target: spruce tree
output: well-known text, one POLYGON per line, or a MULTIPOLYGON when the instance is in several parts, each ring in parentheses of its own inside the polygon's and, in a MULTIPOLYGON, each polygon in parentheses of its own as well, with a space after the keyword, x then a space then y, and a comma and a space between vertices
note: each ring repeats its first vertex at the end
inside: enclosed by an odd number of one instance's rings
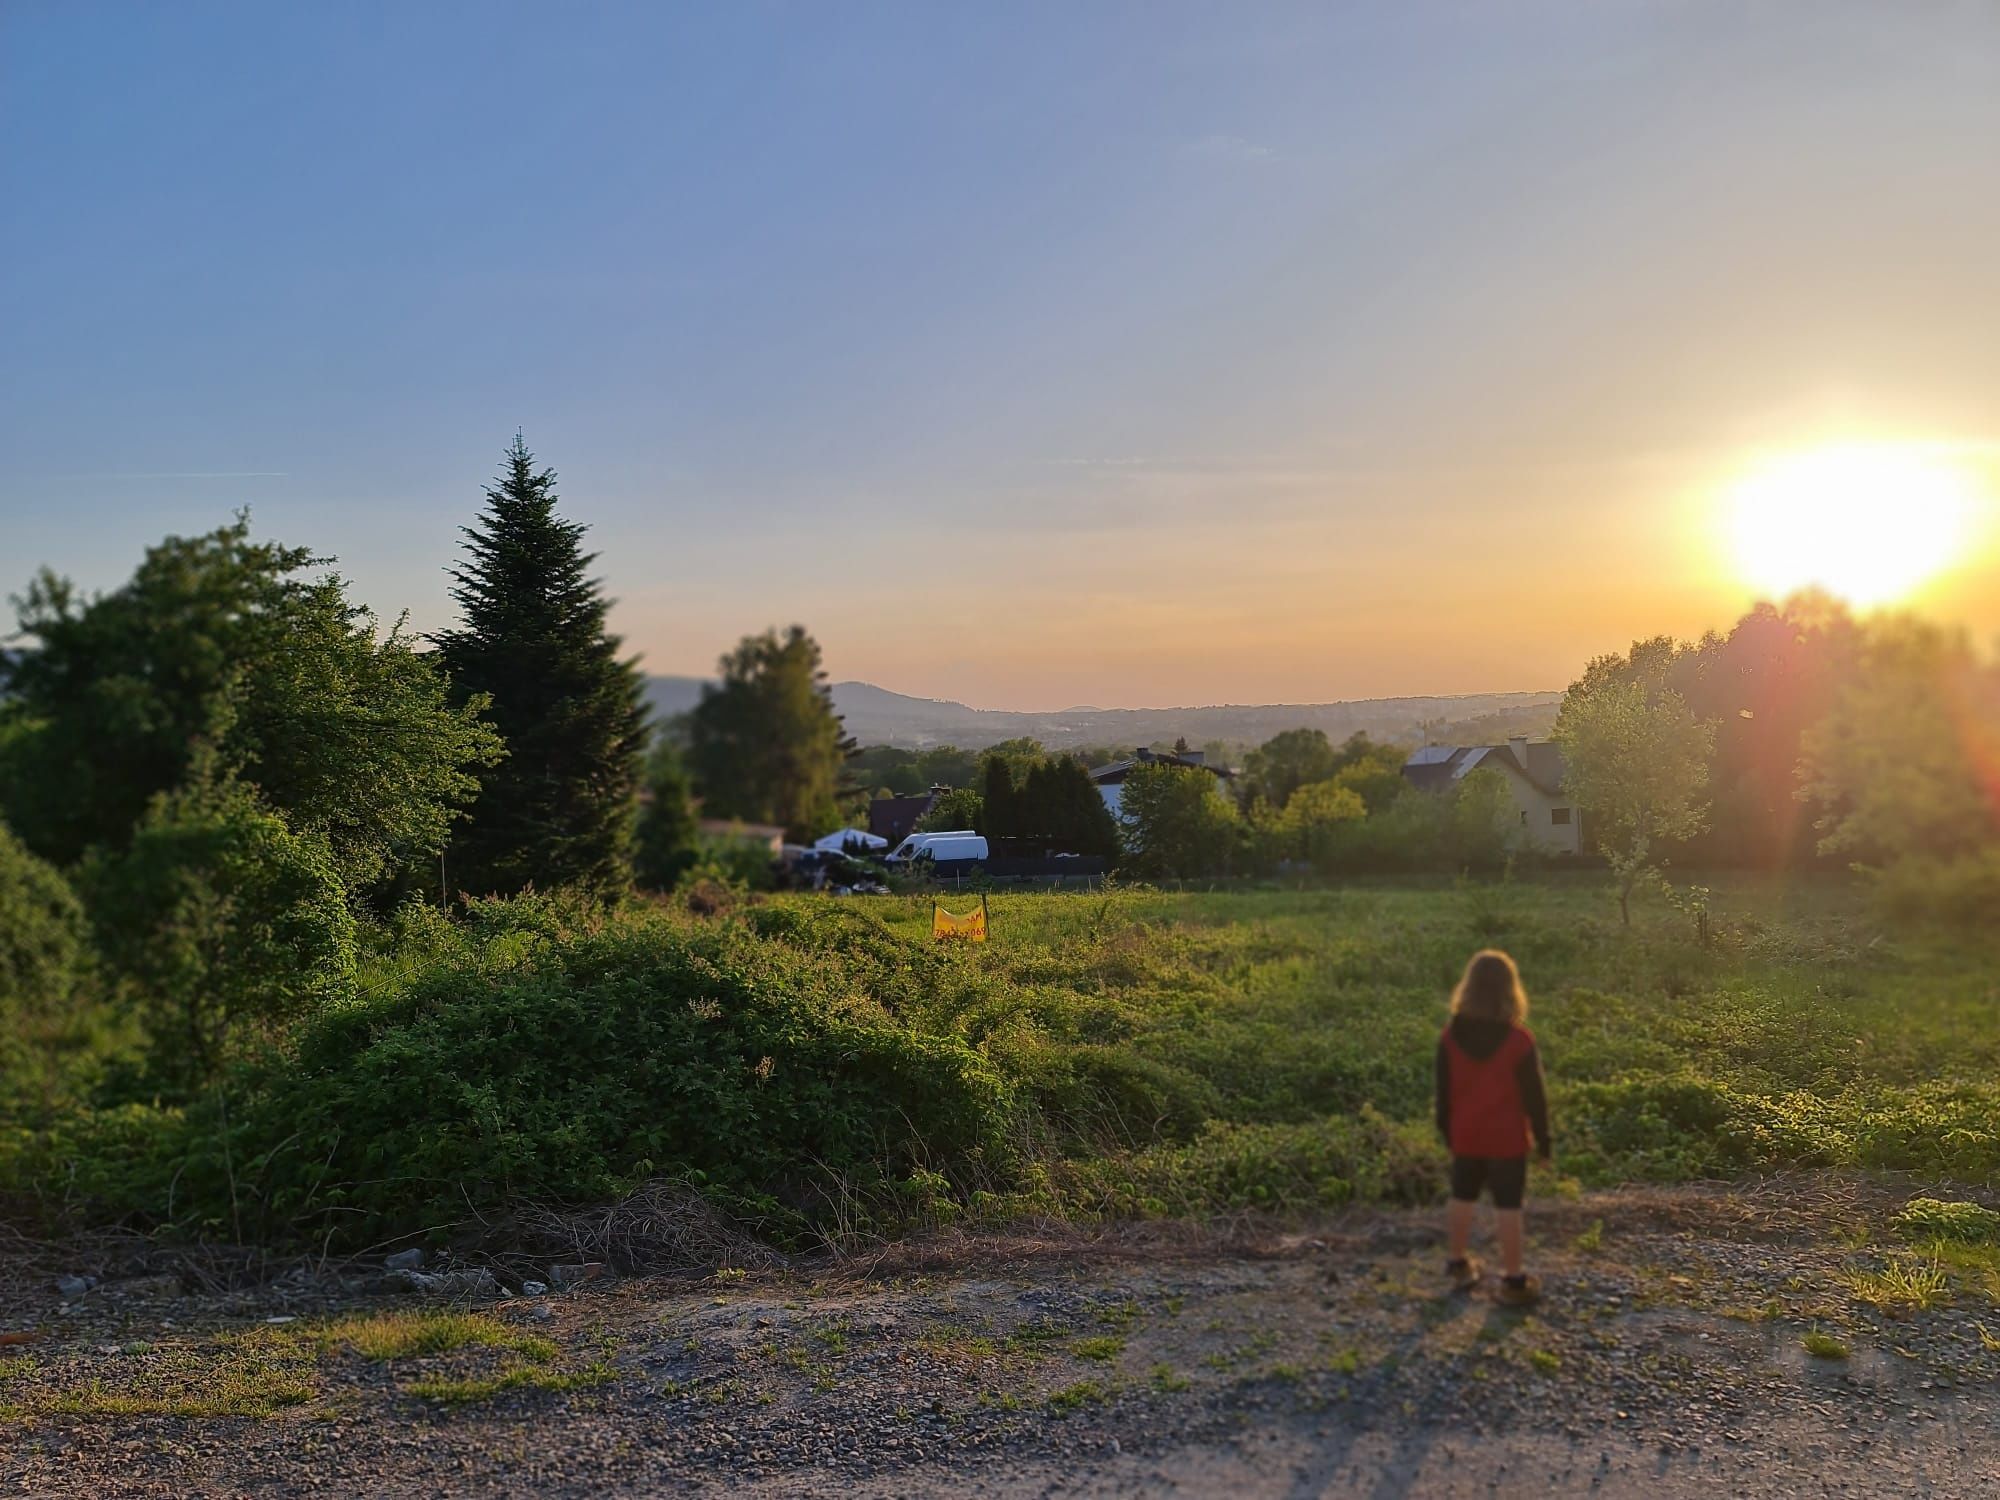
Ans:
POLYGON ((1020 825, 1020 812, 1010 766, 1002 756, 988 754, 983 765, 983 804, 986 832, 989 838, 1004 839, 1018 837, 1023 831, 1020 825))
POLYGON ((518 434, 477 525, 464 528, 466 561, 451 572, 463 627, 437 639, 457 693, 490 695, 489 717, 506 740, 506 757, 481 775, 480 793, 448 854, 445 878, 451 890, 479 895, 576 885, 606 895, 629 883, 632 828, 647 732, 638 667, 619 656, 620 640, 605 630, 609 602, 588 570, 595 557, 581 549, 586 527, 558 516, 554 471, 538 467, 518 434))

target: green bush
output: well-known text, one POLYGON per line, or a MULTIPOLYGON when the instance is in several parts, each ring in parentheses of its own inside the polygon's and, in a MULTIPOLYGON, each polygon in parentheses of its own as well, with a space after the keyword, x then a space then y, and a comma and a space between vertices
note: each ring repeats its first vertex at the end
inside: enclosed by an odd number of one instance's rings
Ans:
POLYGON ((88 958, 86 925, 82 909, 64 876, 25 847, 0 823, 0 1121, 52 1107, 65 1085, 65 1054, 75 1054, 87 1038, 80 1012, 88 958))
POLYGON ((1288 1213, 1336 1207, 1355 1199, 1413 1203, 1434 1201, 1443 1191, 1444 1150, 1426 1128, 1397 1125, 1371 1109, 1354 1116, 1288 1125, 1235 1125, 1214 1121, 1191 1143, 1069 1163, 1056 1174, 1050 1192, 1059 1205, 1070 1210, 1124 1217, 1197 1216, 1250 1209, 1288 1213))
MULTIPOLYGON (((782 1215, 809 1202, 815 1177, 899 1178, 920 1167, 974 1174, 1005 1154, 1012 1093, 963 1040, 902 1028, 865 996, 829 986, 815 958, 740 928, 635 916, 589 931, 546 931, 547 910, 528 909, 523 927, 503 931, 498 905, 488 908, 480 963, 444 962, 412 978, 398 993, 336 1008, 306 1026, 294 1060, 263 1075, 233 1130, 237 1192, 255 1195, 262 1234, 324 1234, 350 1244, 496 1214, 525 1202, 591 1203, 619 1196, 654 1174, 682 1175, 750 1212, 782 1215)), ((224 1183, 211 1162, 187 1175, 209 1221, 221 1218, 224 1183)))
POLYGON ((98 944, 122 996, 129 998, 150 1035, 153 1071, 164 1083, 186 1090, 211 1078, 236 1053, 248 1032, 274 1036, 280 1026, 345 994, 354 980, 355 925, 325 839, 293 834, 278 815, 259 806, 251 790, 232 782, 200 779, 190 789, 157 800, 125 852, 94 861, 85 877, 98 944))
POLYGON ((1959 1243, 1982 1244, 2000 1241, 2000 1211, 1975 1203, 1918 1197, 1910 1200, 1896 1218, 1897 1229, 1908 1239, 1915 1241, 1945 1240, 1959 1243))
POLYGON ((1889 921, 1912 926, 1928 925, 1972 931, 1988 931, 2000 910, 2000 849, 1990 848, 1955 858, 1911 856, 1896 861, 1877 874, 1875 892, 1878 907, 1889 921))

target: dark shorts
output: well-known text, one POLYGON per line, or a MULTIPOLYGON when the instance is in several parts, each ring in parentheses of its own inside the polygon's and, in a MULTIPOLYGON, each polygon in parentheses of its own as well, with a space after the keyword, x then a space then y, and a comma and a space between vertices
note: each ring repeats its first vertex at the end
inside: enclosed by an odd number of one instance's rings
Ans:
POLYGON ((1451 1168, 1450 1193, 1454 1200, 1476 1202, 1484 1189, 1490 1189, 1494 1207, 1506 1210, 1519 1209, 1522 1204, 1527 1174, 1527 1157, 1495 1158, 1453 1156, 1451 1168))

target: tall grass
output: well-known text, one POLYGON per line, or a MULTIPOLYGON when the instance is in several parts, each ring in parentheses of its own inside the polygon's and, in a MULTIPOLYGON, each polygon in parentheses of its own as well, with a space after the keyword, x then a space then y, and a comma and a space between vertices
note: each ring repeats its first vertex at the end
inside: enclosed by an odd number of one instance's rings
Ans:
POLYGON ((520 1201, 599 1202, 656 1175, 681 1178, 780 1235, 809 1235, 831 1219, 862 1230, 975 1213, 1198 1214, 1252 1207, 1291 1211, 1359 1198, 1419 1199, 1437 1191, 1438 1148, 1427 1125, 1432 1053, 1448 990, 1470 950, 1497 943, 1521 960, 1552 1089, 1560 1161, 1586 1183, 1707 1177, 1793 1165, 1881 1165, 1984 1186, 2000 1181, 2000 1032, 1991 1012, 2000 959, 1990 940, 1883 937, 1859 892, 1837 880, 1718 883, 1706 935, 1663 904, 1625 930, 1593 879, 1469 884, 1411 880, 1315 891, 991 894, 992 942, 972 947, 931 943, 929 898, 781 898, 708 916, 646 908, 608 916, 539 897, 491 905, 460 926, 414 917, 380 934, 363 998, 304 1027, 278 1062, 233 1079, 227 1109, 171 1115, 131 1104, 0 1146, 0 1188, 60 1184, 67 1200, 149 1221, 351 1241, 505 1216, 520 1201))

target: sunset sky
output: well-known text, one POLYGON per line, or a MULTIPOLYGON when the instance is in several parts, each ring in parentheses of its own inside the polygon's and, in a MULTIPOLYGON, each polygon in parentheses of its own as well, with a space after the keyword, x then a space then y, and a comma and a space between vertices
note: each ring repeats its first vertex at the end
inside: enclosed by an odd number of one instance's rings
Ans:
POLYGON ((161 534, 210 529, 248 505, 260 531, 337 555, 361 598, 431 629, 448 622, 444 570, 514 429, 559 473, 568 512, 590 524, 621 631, 654 672, 702 672, 742 632, 799 619, 822 639, 834 676, 991 707, 1138 706, 1553 688, 1634 636, 1723 625, 1799 558, 1911 559, 1918 604, 1991 637, 2000 620, 2000 7, 1969 4, 1039 5, 133 4, 8 0, 0 32, 0 594, 46 563, 96 589, 116 584, 161 534), (1948 469, 1953 528, 1926 561, 1927 515, 1902 490, 1948 469), (1846 548, 1791 550, 1786 529, 1831 516, 1846 548))

